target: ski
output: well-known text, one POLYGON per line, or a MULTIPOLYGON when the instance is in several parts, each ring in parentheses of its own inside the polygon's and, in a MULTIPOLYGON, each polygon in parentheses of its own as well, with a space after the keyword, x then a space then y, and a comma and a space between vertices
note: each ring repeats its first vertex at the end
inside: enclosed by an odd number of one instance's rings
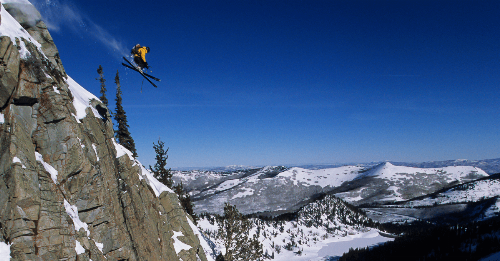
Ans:
MULTIPOLYGON (((153 76, 143 72, 144 75, 156 81, 161 81, 161 80, 153 76)), ((134 70, 138 72, 140 72, 139 70, 135 68, 124 63, 121 64, 126 67, 134 70)))
POLYGON ((143 72, 138 69, 129 61, 124 57, 123 58, 126 62, 127 60, 127 64, 128 63, 135 68, 136 71, 138 72, 148 81, 156 88, 158 87, 143 73, 143 72))

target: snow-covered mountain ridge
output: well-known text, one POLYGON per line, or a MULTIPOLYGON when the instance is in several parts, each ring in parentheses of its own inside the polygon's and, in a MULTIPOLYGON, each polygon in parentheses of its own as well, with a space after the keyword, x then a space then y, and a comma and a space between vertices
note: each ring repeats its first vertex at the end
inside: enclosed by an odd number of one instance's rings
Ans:
POLYGON ((450 185, 459 184, 488 176, 485 172, 478 168, 467 166, 453 166, 441 168, 418 168, 403 166, 397 166, 387 162, 370 168, 362 166, 346 166, 322 169, 308 169, 297 167, 290 168, 284 167, 267 167, 219 173, 211 171, 174 171, 174 181, 183 183, 191 195, 195 205, 195 212, 200 213, 204 212, 221 213, 223 204, 227 202, 238 207, 241 212, 245 214, 260 213, 264 212, 273 215, 296 210, 314 200, 320 194, 334 194, 355 205, 402 201, 434 192, 450 185))
MULTIPOLYGON (((317 261, 325 260, 325 256, 339 256, 357 244, 364 246, 390 241, 394 239, 380 236, 378 230, 366 226, 372 222, 365 215, 334 196, 327 196, 322 199, 307 205, 298 210, 293 220, 264 220, 256 218, 250 219, 254 226, 250 233, 251 238, 256 234, 263 246, 263 252, 268 259, 275 260, 313 260, 317 261)), ((215 252, 225 252, 224 244, 218 237, 218 219, 212 215, 203 215, 197 224, 201 229, 216 245, 215 252)))

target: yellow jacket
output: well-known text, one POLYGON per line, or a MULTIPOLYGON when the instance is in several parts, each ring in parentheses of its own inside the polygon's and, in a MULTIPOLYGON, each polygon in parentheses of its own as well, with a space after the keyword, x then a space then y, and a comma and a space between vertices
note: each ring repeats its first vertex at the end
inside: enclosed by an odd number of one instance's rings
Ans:
POLYGON ((143 47, 139 48, 135 54, 136 57, 141 57, 144 62, 146 62, 146 60, 145 56, 147 52, 147 51, 146 47, 143 47))

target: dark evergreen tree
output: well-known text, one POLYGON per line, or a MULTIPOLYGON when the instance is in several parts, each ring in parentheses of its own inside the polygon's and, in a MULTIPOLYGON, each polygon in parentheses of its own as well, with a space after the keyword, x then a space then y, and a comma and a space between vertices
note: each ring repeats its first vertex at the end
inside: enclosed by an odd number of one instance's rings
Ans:
POLYGON ((167 161, 168 157, 167 152, 168 154, 168 147, 165 151, 164 145, 164 141, 163 143, 159 138, 158 144, 153 143, 153 147, 156 153, 155 157, 156 161, 154 167, 149 166, 150 170, 153 172, 153 176, 159 181, 168 187, 172 189, 173 185, 171 169, 166 169, 167 161))
POLYGON ((221 252, 216 258, 216 261, 225 261, 224 258, 224 257, 221 252))
POLYGON ((100 64, 99 67, 97 70, 98 73, 100 77, 96 80, 99 80, 101 84, 101 90, 100 88, 101 97, 98 98, 108 107, 108 101, 106 97, 106 91, 107 91, 105 87, 105 82, 106 80, 104 79, 102 66, 100 64))
POLYGON ((182 181, 181 183, 175 186, 174 185, 174 190, 178 196, 182 207, 183 207, 187 214, 189 214, 193 219, 196 224, 198 218, 194 212, 193 209, 194 206, 191 200, 190 196, 183 187, 182 181))
POLYGON ((116 106, 115 110, 114 118, 117 124, 117 130, 115 130, 115 136, 118 143, 133 153, 133 157, 138 157, 135 147, 135 143, 128 129, 129 127, 126 116, 125 111, 122 105, 121 90, 119 75, 118 70, 115 78, 115 82, 117 86, 116 100, 116 106))
POLYGON ((249 233, 252 227, 252 223, 238 211, 236 207, 225 202, 224 215, 218 225, 219 237, 223 240, 226 251, 224 258, 225 261, 253 261, 262 259, 263 255, 262 245, 258 240, 257 236, 250 238, 249 233))

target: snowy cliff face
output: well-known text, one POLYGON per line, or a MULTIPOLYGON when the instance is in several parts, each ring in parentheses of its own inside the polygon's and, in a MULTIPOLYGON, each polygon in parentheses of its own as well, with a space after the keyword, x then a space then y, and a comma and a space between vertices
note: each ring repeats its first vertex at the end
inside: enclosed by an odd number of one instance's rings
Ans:
POLYGON ((35 8, 26 0, 4 0, 1 7, 0 40, 0 248, 9 247, 12 260, 207 260, 199 232, 183 211, 175 194, 152 177, 128 151, 114 141, 113 128, 107 108, 94 96, 66 75, 51 37, 35 8))

